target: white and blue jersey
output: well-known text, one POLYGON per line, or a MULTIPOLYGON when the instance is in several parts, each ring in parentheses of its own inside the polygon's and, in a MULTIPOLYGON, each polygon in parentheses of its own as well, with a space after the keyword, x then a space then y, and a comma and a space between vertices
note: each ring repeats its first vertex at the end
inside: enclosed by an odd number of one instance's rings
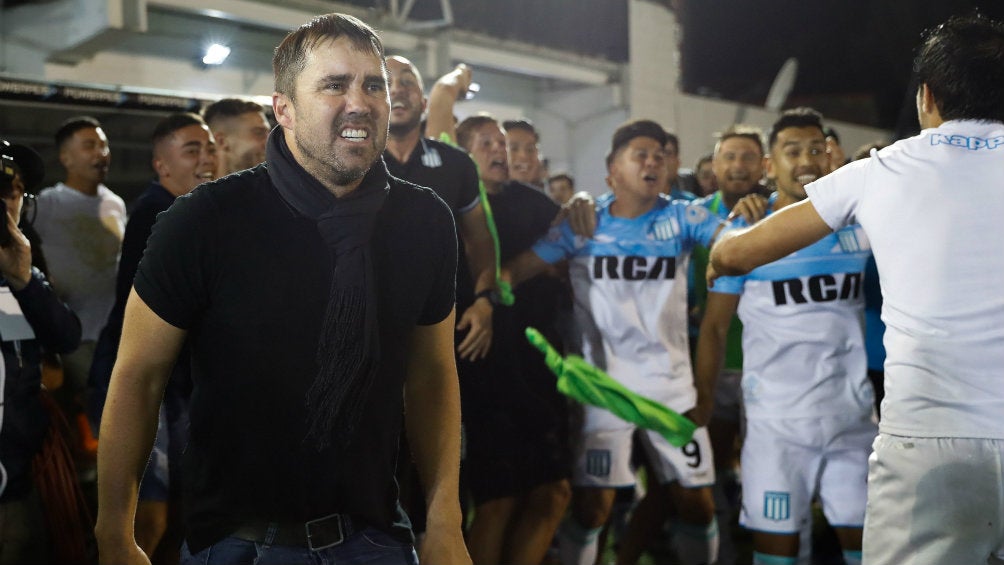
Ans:
POLYGON ((851 225, 829 235, 812 245, 740 277, 722 277, 716 280, 712 292, 742 295, 737 312, 743 324, 743 372, 742 387, 747 416, 751 418, 790 418, 861 414, 871 411, 874 393, 867 379, 867 367, 863 333, 863 271, 870 254, 870 243, 859 225, 851 225))
POLYGON ((576 316, 582 336, 583 357, 634 391, 669 399, 666 405, 680 413, 695 406, 696 398, 687 336, 687 272, 690 253, 695 244, 709 245, 721 222, 705 208, 661 197, 649 212, 631 220, 610 215, 611 198, 598 204, 597 228, 593 239, 576 236, 566 222, 552 229, 547 236, 536 243, 532 250, 544 261, 552 264, 567 258, 574 292, 576 316))

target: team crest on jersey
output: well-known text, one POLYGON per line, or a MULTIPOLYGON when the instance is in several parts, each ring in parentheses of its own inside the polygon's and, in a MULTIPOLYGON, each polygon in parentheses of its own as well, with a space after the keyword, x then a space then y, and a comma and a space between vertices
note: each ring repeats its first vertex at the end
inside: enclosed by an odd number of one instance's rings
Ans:
POLYGON ((706 221, 709 215, 709 211, 705 207, 697 205, 691 205, 687 207, 686 216, 687 221, 692 224, 700 224, 706 221))
POLYGON ((858 225, 838 230, 836 234, 838 241, 838 245, 833 247, 831 253, 855 253, 870 250, 870 243, 867 237, 858 225))
POLYGON ((609 450, 603 449, 589 449, 586 453, 586 473, 593 476, 600 477, 609 477, 611 469, 611 454, 609 450))
POLYGON ((764 494, 764 517, 770 520, 777 521, 789 520, 790 516, 790 494, 786 492, 766 491, 764 494))
POLYGON ((673 239, 677 237, 679 233, 679 227, 675 218, 669 218, 664 220, 654 223, 650 229, 647 237, 651 240, 663 241, 673 239))
POLYGON ((426 148, 426 152, 421 156, 421 160, 424 166, 430 168, 439 168, 443 163, 441 156, 435 148, 426 148))

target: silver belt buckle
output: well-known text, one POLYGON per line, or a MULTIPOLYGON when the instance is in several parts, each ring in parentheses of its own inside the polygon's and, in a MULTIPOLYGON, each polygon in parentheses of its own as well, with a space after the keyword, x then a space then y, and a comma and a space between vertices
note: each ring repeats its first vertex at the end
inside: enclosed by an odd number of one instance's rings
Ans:
POLYGON ((307 543, 309 550, 316 551, 339 545, 345 541, 345 535, 343 527, 342 518, 340 514, 335 513, 316 519, 308 521, 304 524, 307 543))

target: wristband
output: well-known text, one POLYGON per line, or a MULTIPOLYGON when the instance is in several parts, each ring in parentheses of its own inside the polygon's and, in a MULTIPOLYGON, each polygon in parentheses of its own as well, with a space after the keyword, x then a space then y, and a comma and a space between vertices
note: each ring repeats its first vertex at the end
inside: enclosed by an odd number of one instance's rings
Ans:
POLYGON ((499 303, 499 297, 497 293, 494 289, 485 289, 475 294, 475 300, 482 298, 486 298, 493 307, 497 306, 499 303))

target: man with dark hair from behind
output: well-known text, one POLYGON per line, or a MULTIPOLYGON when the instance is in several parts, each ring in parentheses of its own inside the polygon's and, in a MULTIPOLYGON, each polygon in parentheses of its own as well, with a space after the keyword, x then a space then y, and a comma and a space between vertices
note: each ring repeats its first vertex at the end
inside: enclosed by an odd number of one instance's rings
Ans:
MULTIPOLYGON (((199 184, 213 180, 216 167, 216 147, 209 129, 200 116, 188 113, 175 113, 157 123, 152 136, 153 159, 151 164, 157 176, 131 206, 120 258, 116 288, 116 300, 97 345, 90 380, 98 417, 103 406, 121 335, 127 300, 141 259, 157 215, 170 207, 176 198, 189 193, 199 184)), ((184 356, 175 364, 167 385, 159 419, 156 441, 140 485, 136 521, 137 544, 156 563, 177 562, 181 538, 181 458, 187 438, 188 416, 187 405, 191 387, 190 365, 184 356)))
POLYGON ((122 335, 104 414, 99 455, 100 505, 96 531, 103 563, 146 562, 131 529, 139 480, 153 438, 164 385, 187 337, 193 378, 190 437, 185 453, 185 509, 187 533, 182 562, 273 563, 311 562, 417 564, 407 518, 398 505, 394 475, 401 421, 405 419, 416 465, 424 484, 429 511, 422 557, 427 563, 470 564, 462 538, 457 479, 459 460, 459 403, 453 353, 454 285, 457 243, 450 210, 430 191, 389 177, 380 157, 385 147, 390 109, 382 43, 371 27, 351 16, 327 13, 290 32, 275 51, 273 108, 280 127, 269 135, 265 164, 204 186, 177 201, 157 218, 127 303, 122 335))
POLYGON ((238 98, 224 98, 208 105, 203 111, 202 116, 212 133, 216 143, 217 159, 217 167, 214 178, 221 178, 234 172, 251 168, 265 160, 265 147, 270 128, 262 106, 254 101, 238 98))
POLYGON ((999 248, 1004 236, 1004 65, 1004 24, 982 16, 954 17, 927 34, 914 63, 919 82, 916 101, 922 133, 878 151, 871 158, 851 163, 805 188, 808 198, 749 228, 726 233, 712 251, 709 279, 742 273, 792 253, 849 224, 859 222, 870 241, 881 276, 886 352, 886 391, 879 431, 869 464, 868 503, 864 529, 863 561, 871 565, 981 563, 1004 558, 1004 541, 999 528, 1004 490, 1000 462, 1004 454, 1004 389, 1001 385, 1004 355, 1004 257, 999 248))

